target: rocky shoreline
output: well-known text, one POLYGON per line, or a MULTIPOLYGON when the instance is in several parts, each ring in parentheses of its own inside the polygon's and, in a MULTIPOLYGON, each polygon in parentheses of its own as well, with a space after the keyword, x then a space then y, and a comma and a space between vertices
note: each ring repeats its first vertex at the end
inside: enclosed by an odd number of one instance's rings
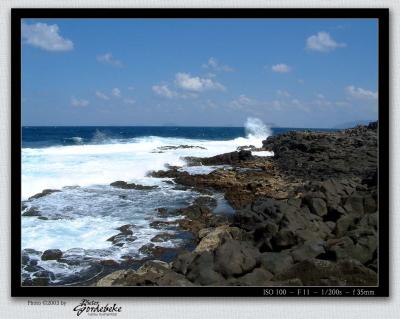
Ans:
MULTIPOLYGON (((348 286, 352 285, 367 286, 377 285, 377 122, 337 132, 290 132, 270 137, 263 141, 262 148, 242 147, 236 151, 207 158, 186 157, 187 166, 205 166, 214 168, 207 174, 192 174, 178 167, 170 167, 166 170, 149 172, 150 177, 160 178, 177 189, 191 190, 201 194, 189 207, 174 209, 159 207, 155 212, 155 220, 150 223, 151 228, 162 230, 138 251, 149 257, 140 260, 126 255, 122 262, 110 259, 96 260, 86 257, 86 252, 74 250, 63 252, 54 248, 40 253, 34 250, 22 251, 23 268, 35 273, 34 278, 25 280, 23 285, 49 285, 52 279, 52 274, 38 266, 38 260, 59 262, 69 265, 87 266, 87 280, 78 284, 101 286, 135 286, 139 285, 184 286, 208 285, 213 286, 304 286, 348 286), (184 238, 182 246, 172 248, 161 245, 175 236, 184 238), (215 193, 222 194, 231 207, 215 212, 218 205, 215 193), (256 156, 257 152, 273 152, 273 156, 256 156)), ((122 247, 137 239, 135 225, 127 224, 116 228, 120 232, 107 239, 114 247, 122 247)), ((157 191, 157 186, 146 186, 117 180, 109 186, 116 189, 146 191, 157 191)), ((23 202, 24 216, 48 219, 33 207, 26 208, 23 202)), ((33 196, 28 200, 40 198, 59 191, 49 189, 33 196)))
POLYGON ((186 217, 178 221, 180 227, 194 234, 195 248, 178 253, 172 261, 168 262, 158 259, 149 260, 137 269, 121 269, 98 280, 95 286, 123 286, 154 285, 191 286, 196 285, 293 286, 312 285, 348 286, 352 285, 367 286, 377 285, 377 122, 337 132, 291 132, 267 138, 259 151, 274 151, 274 157, 260 157, 245 149, 209 158, 186 158, 189 165, 230 165, 231 169, 219 168, 208 174, 192 175, 172 166, 166 171, 151 172, 151 177, 170 178, 180 187, 187 187, 204 194, 191 206, 171 212, 159 208, 161 213, 182 215, 186 217), (206 195, 216 191, 223 192, 226 199, 235 210, 233 215, 215 214, 211 212, 216 202, 206 195))

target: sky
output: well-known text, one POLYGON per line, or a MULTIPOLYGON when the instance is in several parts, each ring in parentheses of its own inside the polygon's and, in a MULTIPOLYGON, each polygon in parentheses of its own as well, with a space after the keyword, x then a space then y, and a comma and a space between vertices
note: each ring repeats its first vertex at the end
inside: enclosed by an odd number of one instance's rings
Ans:
POLYGON ((378 23, 376 19, 24 19, 22 23, 22 126, 98 125, 123 126, 168 125, 197 126, 243 126, 247 117, 255 117, 273 126, 328 128, 355 121, 377 120, 378 102, 378 23))

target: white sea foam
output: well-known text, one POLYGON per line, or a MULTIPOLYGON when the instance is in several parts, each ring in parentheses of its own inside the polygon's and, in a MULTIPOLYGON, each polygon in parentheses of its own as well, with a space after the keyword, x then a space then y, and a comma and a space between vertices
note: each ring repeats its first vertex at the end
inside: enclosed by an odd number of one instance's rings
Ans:
MULTIPOLYGON (((63 190, 44 197, 27 201, 28 208, 34 207, 40 211, 42 219, 35 217, 22 217, 22 248, 32 248, 40 251, 58 248, 64 252, 74 248, 85 249, 85 257, 119 259, 125 254, 141 256, 138 249, 148 243, 156 235, 167 230, 151 227, 151 222, 155 220, 173 221, 180 216, 164 218, 157 216, 156 209, 160 207, 174 208, 188 206, 199 194, 194 192, 174 189, 174 185, 164 183, 165 179, 147 177, 147 171, 165 169, 166 164, 180 166, 191 174, 207 174, 219 167, 198 166, 194 167, 186 167, 183 157, 190 156, 206 157, 236 150, 238 146, 252 145, 262 147, 261 141, 269 135, 268 128, 257 120, 249 119, 246 128, 247 136, 225 141, 199 140, 150 136, 126 140, 110 139, 98 132, 91 144, 84 145, 80 139, 75 139, 76 145, 41 148, 22 148, 22 196, 23 200, 45 189, 51 188, 63 190), (125 224, 133 224, 136 240, 123 247, 113 246, 107 239, 119 232, 116 228, 125 224), (118 189, 108 185, 117 180, 122 180, 144 185, 157 185, 157 189, 144 191, 118 189), (159 147, 186 145, 199 146, 203 148, 172 148, 159 152, 159 147)), ((80 271, 79 267, 63 265, 53 262, 40 262, 41 266, 54 272, 57 279, 80 271)), ((222 197, 217 197, 218 204, 215 213, 233 213, 232 209, 222 197)), ((163 246, 176 246, 180 239, 176 238, 156 245, 163 246)), ((265 156, 264 152, 254 152, 255 155, 265 156)))
POLYGON ((270 151, 252 151, 252 155, 263 157, 267 157, 275 155, 274 154, 274 152, 270 151))
POLYGON ((96 141, 108 142, 108 144, 59 146, 38 149, 32 148, 22 148, 22 198, 25 199, 47 188, 54 188, 58 189, 67 186, 75 185, 84 186, 100 184, 107 184, 117 180, 133 181, 137 180, 146 183, 146 175, 147 171, 164 169, 166 164, 181 166, 185 164, 181 157, 190 156, 211 156, 236 150, 238 146, 251 145, 262 147, 262 142, 270 133, 268 128, 258 119, 250 118, 246 123, 247 136, 225 141, 196 140, 181 138, 169 138, 152 136, 139 138, 133 138, 125 141, 104 139, 101 133, 96 134, 96 141), (193 148, 169 150, 159 153, 155 152, 158 147, 167 146, 178 146, 181 145, 189 145, 200 146, 206 149, 193 148))
POLYGON ((197 175, 208 174, 218 169, 230 169, 231 167, 232 166, 224 165, 217 165, 213 166, 186 166, 178 169, 178 171, 190 173, 188 174, 192 175, 197 175))

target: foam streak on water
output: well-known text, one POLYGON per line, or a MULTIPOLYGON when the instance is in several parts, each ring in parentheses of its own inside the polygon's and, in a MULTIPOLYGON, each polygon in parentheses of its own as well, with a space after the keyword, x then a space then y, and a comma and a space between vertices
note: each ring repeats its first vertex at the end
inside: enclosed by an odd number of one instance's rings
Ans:
MULTIPOLYGON (((150 225, 155 221, 174 221, 181 216, 168 217, 157 215, 157 208, 164 207, 172 209, 190 205, 199 194, 192 191, 177 189, 165 179, 147 177, 148 171, 165 169, 166 165, 186 166, 183 157, 190 156, 207 157, 236 150, 238 146, 253 145, 261 148, 262 142, 268 135, 267 128, 253 119, 248 121, 247 136, 225 141, 206 140, 149 136, 145 137, 120 140, 106 140, 105 144, 82 144, 82 139, 75 137, 77 145, 22 149, 22 197, 25 201, 31 196, 45 189, 58 189, 63 190, 43 197, 27 201, 25 212, 31 208, 38 209, 42 218, 22 216, 22 248, 30 248, 40 251, 48 249, 60 249, 64 252, 73 249, 84 249, 87 257, 89 250, 94 258, 120 259, 125 255, 140 257, 139 248, 148 243, 156 235, 168 231, 174 233, 173 229, 158 229, 150 225), (119 232, 116 228, 126 224, 134 225, 133 234, 137 239, 122 247, 115 247, 107 239, 119 232), (108 184, 117 180, 121 180, 144 185, 154 185, 158 187, 151 190, 125 190, 112 187, 108 184), (193 148, 179 148, 180 145, 196 146, 193 148)), ((41 262, 41 266, 59 273, 80 271, 54 262, 41 262)), ((182 169, 194 174, 206 174, 211 172, 218 167, 183 167, 182 169)), ((217 196, 218 204, 217 213, 233 213, 223 198, 217 196)), ((156 245, 163 246, 175 246, 179 244, 179 238, 174 238, 156 245)))

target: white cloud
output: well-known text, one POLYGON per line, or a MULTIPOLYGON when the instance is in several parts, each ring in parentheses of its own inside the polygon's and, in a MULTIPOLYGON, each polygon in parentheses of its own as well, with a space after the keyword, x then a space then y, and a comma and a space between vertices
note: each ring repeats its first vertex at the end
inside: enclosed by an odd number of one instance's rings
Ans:
POLYGON ((88 105, 89 103, 89 101, 84 99, 78 99, 74 97, 72 97, 71 100, 71 105, 77 107, 84 107, 88 105))
POLYGON ((121 90, 118 88, 114 88, 111 90, 111 94, 115 97, 120 98, 121 96, 121 90))
POLYGON ((73 49, 74 45, 72 41, 68 39, 63 38, 59 33, 59 28, 57 24, 50 25, 43 23, 27 24, 23 22, 21 26, 21 32, 22 38, 27 44, 49 51, 68 51, 73 49))
MULTIPOLYGON (((311 111, 309 105, 307 105, 311 103, 304 103, 298 99, 294 98, 290 98, 290 96, 284 95, 280 95, 281 98, 276 99, 272 100, 260 100, 252 98, 242 94, 237 98, 231 101, 228 106, 234 109, 251 113, 255 114, 266 111, 273 112, 279 112, 285 110, 293 110, 293 108, 307 113, 311 111)), ((285 92, 284 90, 280 92, 285 92)))
POLYGON ((291 68, 287 65, 282 63, 281 64, 277 64, 272 66, 272 68, 271 68, 273 72, 282 73, 286 73, 290 72, 291 68))
POLYGON ((132 105, 136 103, 137 102, 133 99, 129 98, 125 98, 124 101, 125 104, 129 104, 132 105))
POLYGON ((325 96, 323 94, 319 93, 315 95, 317 96, 316 97, 319 99, 325 99, 325 96))
POLYGON ((349 96, 356 99, 372 100, 376 100, 378 97, 378 92, 375 92, 364 89, 359 87, 355 87, 354 85, 350 85, 345 88, 346 91, 349 96))
POLYGON ((218 60, 216 58, 212 57, 210 57, 207 62, 202 65, 203 68, 210 69, 216 71, 229 72, 233 72, 234 70, 233 68, 227 65, 220 64, 218 60))
POLYGON ((176 91, 169 88, 168 84, 163 83, 161 84, 153 85, 152 88, 153 92, 157 95, 163 97, 171 99, 175 98, 178 99, 184 99, 195 98, 199 96, 195 93, 190 92, 188 93, 181 93, 176 91))
POLYGON ((117 67, 122 67, 122 63, 121 61, 114 58, 112 54, 113 53, 104 53, 106 54, 98 55, 97 57, 97 61, 101 63, 108 64, 117 67))
POLYGON ((203 78, 196 76, 192 76, 188 73, 177 73, 175 79, 175 84, 180 88, 184 90, 192 91, 196 92, 200 92, 208 90, 218 90, 222 91, 226 89, 222 84, 209 78, 203 78))
POLYGON ((334 40, 330 35, 329 33, 322 31, 316 34, 309 37, 306 42, 306 48, 310 50, 321 52, 328 52, 340 47, 344 47, 347 45, 344 43, 339 43, 334 40))
POLYGON ((95 94, 98 98, 105 100, 109 100, 109 97, 105 94, 100 91, 96 91, 95 94))
POLYGON ((128 90, 131 91, 135 90, 135 87, 133 86, 128 86, 128 90))
POLYGON ((158 85, 153 85, 152 88, 153 92, 158 95, 164 97, 169 98, 173 98, 178 96, 178 93, 170 89, 169 88, 167 84, 160 84, 158 85))

